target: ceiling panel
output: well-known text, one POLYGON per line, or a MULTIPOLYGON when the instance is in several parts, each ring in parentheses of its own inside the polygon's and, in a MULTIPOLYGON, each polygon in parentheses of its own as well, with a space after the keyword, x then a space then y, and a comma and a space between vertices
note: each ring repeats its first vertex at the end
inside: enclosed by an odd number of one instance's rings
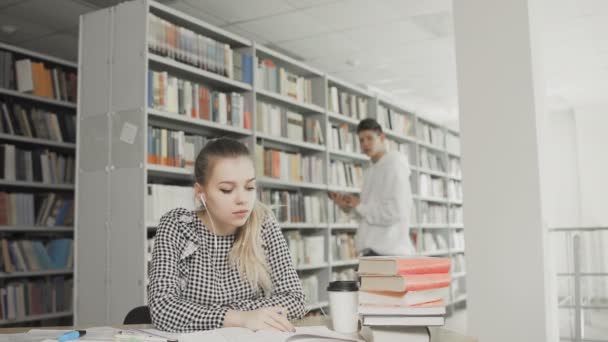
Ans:
POLYGON ((0 22, 4 25, 10 25, 15 27, 16 31, 11 34, 5 34, 0 31, 0 39, 6 42, 14 44, 18 44, 23 41, 35 38, 49 33, 50 32, 49 28, 38 24, 38 23, 27 20, 22 19, 14 16, 8 16, 0 12, 0 22))
MULTIPOLYGON (((253 1, 231 0, 177 0, 192 7, 196 8, 201 12, 207 13, 225 21, 228 23, 233 23, 257 19, 282 13, 292 10, 290 6, 282 0, 257 0, 253 1)), ((168 5, 174 5, 169 2, 168 5)))
POLYGON ((19 5, 13 6, 0 10, 3 15, 33 22, 40 26, 49 28, 55 30, 69 28, 78 26, 80 15, 95 10, 95 8, 86 3, 70 0, 29 0, 27 1, 22 1, 19 5))
MULTIPOLYGON (((397 21, 388 22, 342 31, 343 34, 357 44, 359 48, 365 48, 365 49, 395 46, 403 43, 431 39, 433 35, 410 21, 410 19, 395 20, 397 21)), ((389 54, 388 50, 384 50, 384 54, 389 54)))
POLYGON ((206 11, 199 6, 196 5, 196 1, 174 1, 176 2, 170 3, 171 7, 188 14, 194 17, 216 26, 222 26, 227 24, 228 20, 212 14, 208 11, 206 11))
POLYGON ((302 12, 310 16, 318 22, 322 23, 335 30, 340 30, 359 27, 389 21, 393 21, 404 16, 403 14, 394 11, 389 7, 376 1, 362 0, 351 0, 349 1, 337 2, 317 7, 302 10, 302 12))
POLYGON ((407 16, 416 16, 446 11, 451 12, 451 0, 377 0, 375 1, 381 3, 395 11, 407 16))
POLYGON ((286 3, 295 8, 305 8, 317 6, 326 5, 331 3, 349 1, 347 0, 285 0, 286 3))
MULTIPOLYGON (((274 42, 290 41, 295 39, 318 35, 330 31, 327 26, 315 22, 311 18, 300 12, 291 12, 285 14, 267 17, 260 19, 246 22, 236 25, 240 29, 251 32, 268 40, 274 42)), ((226 26, 227 30, 234 26, 226 26)))
POLYGON ((28 41, 21 44, 24 48, 34 50, 46 54, 73 61, 78 60, 78 40, 74 38, 73 33, 67 34, 58 34, 47 36, 43 38, 28 41))
POLYGON ((313 37, 278 43, 276 44, 289 51, 290 51, 308 61, 321 56, 351 56, 356 50, 356 44, 352 41, 340 33, 331 32, 326 34, 313 36, 313 37))

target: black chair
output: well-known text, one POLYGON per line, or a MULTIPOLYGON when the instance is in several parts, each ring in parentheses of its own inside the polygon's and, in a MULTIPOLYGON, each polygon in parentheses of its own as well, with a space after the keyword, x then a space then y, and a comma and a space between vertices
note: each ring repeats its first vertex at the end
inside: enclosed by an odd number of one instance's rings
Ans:
POLYGON ((133 309, 125 316, 123 324, 125 325, 140 324, 152 324, 152 321, 149 308, 148 306, 140 306, 133 309))

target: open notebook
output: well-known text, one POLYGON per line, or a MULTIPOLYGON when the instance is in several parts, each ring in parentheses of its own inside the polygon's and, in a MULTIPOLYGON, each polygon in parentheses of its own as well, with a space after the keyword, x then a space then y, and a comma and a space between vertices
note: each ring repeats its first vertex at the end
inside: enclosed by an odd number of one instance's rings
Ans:
POLYGON ((285 342, 289 341, 306 342, 320 342, 341 341, 364 342, 357 334, 349 335, 341 334, 330 330, 324 326, 311 326, 307 327, 297 327, 295 333, 288 333, 265 331, 259 331, 255 332, 245 328, 226 328, 182 334, 178 336, 179 342, 242 342, 246 341, 251 342, 285 342))

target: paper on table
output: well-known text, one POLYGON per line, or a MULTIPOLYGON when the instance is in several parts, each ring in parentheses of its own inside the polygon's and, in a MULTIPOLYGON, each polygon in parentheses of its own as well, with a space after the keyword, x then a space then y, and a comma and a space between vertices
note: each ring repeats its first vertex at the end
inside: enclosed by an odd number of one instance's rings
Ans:
POLYGON ((264 331, 252 332, 254 331, 244 328, 225 328, 184 334, 178 335, 179 342, 239 342, 243 341, 258 342, 280 342, 293 341, 304 342, 321 341, 325 342, 334 341, 339 341, 362 342, 360 338, 349 335, 340 334, 330 330, 324 326, 314 326, 310 327, 297 327, 295 333, 291 333, 264 331))
MULTIPOLYGON (((73 330, 37 329, 32 329, 25 333, 8 335, 8 338, 2 337, 0 340, 2 342, 56 342, 58 337, 62 334, 73 330)), ((87 329, 86 328, 87 334, 79 339, 79 341, 95 342, 99 341, 101 342, 114 341, 114 336, 121 330, 110 327, 96 327, 87 329)))

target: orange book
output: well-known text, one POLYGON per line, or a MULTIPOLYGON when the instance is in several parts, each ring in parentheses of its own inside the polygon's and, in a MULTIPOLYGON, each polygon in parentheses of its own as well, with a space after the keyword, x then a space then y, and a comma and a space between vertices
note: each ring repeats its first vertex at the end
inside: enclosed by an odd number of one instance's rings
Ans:
POLYGON ((272 169, 271 176, 274 178, 279 178, 281 177, 280 170, 280 166, 281 152, 277 150, 271 150, 272 154, 271 159, 272 165, 272 169))
POLYGON ((395 292, 427 290, 450 286, 451 276, 449 273, 442 273, 440 274, 413 274, 386 276, 368 275, 361 276, 361 290, 366 291, 391 291, 395 292))
POLYGON ((43 70, 44 68, 42 63, 37 62, 33 62, 31 63, 32 67, 32 75, 34 87, 34 95, 39 96, 44 96, 43 83, 43 70))
POLYGON ((358 273, 362 274, 379 275, 418 274, 443 273, 449 273, 451 266, 451 260, 448 258, 422 257, 409 257, 387 256, 381 257, 362 257, 360 260, 358 273))
POLYGON ((244 128, 247 129, 251 129, 251 113, 252 112, 246 111, 244 113, 244 128))
POLYGON ((51 71, 43 66, 42 70, 43 80, 43 87, 44 95, 42 96, 49 98, 53 98, 53 87, 52 82, 51 71))

